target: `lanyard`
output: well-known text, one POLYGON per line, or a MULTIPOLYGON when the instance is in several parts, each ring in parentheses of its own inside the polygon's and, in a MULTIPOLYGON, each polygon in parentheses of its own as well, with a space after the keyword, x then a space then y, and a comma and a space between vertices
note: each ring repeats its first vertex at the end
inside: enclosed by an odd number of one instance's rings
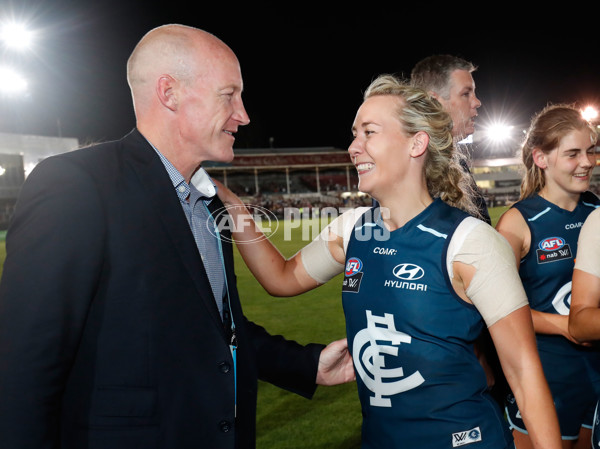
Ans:
POLYGON ((237 418, 237 356, 237 339, 233 314, 231 308, 231 304, 227 279, 227 273, 225 267, 222 245, 221 236, 213 216, 212 215, 203 200, 203 206, 207 209, 208 215, 213 224, 213 228, 217 241, 220 260, 222 266, 227 300, 227 305, 229 309, 229 313, 231 322, 231 339, 229 345, 233 360, 234 378, 234 413, 237 418))

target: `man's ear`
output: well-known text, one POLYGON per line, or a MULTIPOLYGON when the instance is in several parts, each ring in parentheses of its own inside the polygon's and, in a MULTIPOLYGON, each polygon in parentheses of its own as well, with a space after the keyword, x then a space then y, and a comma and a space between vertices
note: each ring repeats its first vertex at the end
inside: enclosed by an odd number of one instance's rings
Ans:
POLYGON ((423 131, 418 131, 412 138, 412 145, 410 153, 410 157, 419 157, 423 155, 428 147, 429 141, 429 135, 423 131))
POLYGON ((431 90, 427 92, 431 97, 438 101, 443 108, 449 112, 449 109, 447 103, 446 105, 447 100, 445 99, 437 92, 431 90))
POLYGON ((178 81, 169 75, 161 75, 158 79, 156 85, 156 90, 157 96, 162 105, 171 110, 174 111, 178 108, 178 81))
POLYGON ((532 159, 536 166, 543 170, 547 168, 548 167, 548 163, 547 156, 542 150, 538 148, 534 148, 532 151, 532 159))

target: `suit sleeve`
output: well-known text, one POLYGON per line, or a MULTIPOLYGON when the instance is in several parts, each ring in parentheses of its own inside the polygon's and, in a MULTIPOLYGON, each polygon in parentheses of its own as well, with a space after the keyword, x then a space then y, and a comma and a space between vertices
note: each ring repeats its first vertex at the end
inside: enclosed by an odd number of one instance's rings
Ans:
POLYGON ((90 175, 74 163, 61 157, 52 157, 40 163, 25 182, 7 236, 7 255, 0 284, 0 439, 4 448, 58 448, 61 398, 81 336, 89 306, 94 296, 101 269, 104 233, 102 211, 97 190, 90 175))
POLYGON ((308 398, 312 397, 317 387, 316 380, 319 357, 325 345, 311 343, 305 346, 291 340, 287 340, 279 335, 271 335, 262 327, 246 319, 246 327, 254 348, 259 379, 273 384, 279 387, 308 398))

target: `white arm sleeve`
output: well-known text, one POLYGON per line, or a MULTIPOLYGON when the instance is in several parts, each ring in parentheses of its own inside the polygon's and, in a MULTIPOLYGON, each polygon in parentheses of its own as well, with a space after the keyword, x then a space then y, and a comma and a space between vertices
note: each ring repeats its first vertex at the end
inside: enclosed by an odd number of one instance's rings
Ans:
POLYGON ((472 217, 467 217, 457 228, 448 247, 447 262, 447 268, 451 280, 453 277, 452 262, 460 262, 473 266, 476 271, 466 292, 467 296, 472 302, 482 316, 488 327, 512 312, 528 304, 528 300, 517 270, 514 253, 505 238, 489 225, 472 217))
POLYGON ((581 229, 578 241, 578 245, 575 263, 575 268, 586 272, 600 278, 600 208, 594 211, 588 216, 581 229))
POLYGON ((354 225, 360 216, 370 209, 369 207, 362 207, 354 209, 348 210, 329 223, 313 241, 300 250, 300 254, 303 265, 307 273, 316 281, 322 285, 343 271, 345 264, 341 264, 334 259, 329 250, 328 243, 331 238, 330 233, 343 238, 343 247, 345 255, 347 247, 354 225))

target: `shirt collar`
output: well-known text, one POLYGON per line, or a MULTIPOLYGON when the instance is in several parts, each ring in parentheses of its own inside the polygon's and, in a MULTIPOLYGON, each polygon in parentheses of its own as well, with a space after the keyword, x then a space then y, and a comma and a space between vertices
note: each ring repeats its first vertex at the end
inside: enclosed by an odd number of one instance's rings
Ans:
POLYGON ((216 187, 208 174, 201 166, 194 174, 191 179, 191 184, 199 191, 201 195, 207 198, 213 198, 216 193, 216 187))
MULTIPOLYGON (((151 142, 146 139, 151 146, 158 155, 166 170, 176 191, 178 196, 183 203, 189 196, 191 191, 190 186, 186 183, 184 178, 181 174, 171 163, 151 142)), ((193 176, 190 183, 199 191, 200 195, 208 199, 212 199, 216 194, 216 188, 207 172, 203 168, 199 168, 193 176)))

